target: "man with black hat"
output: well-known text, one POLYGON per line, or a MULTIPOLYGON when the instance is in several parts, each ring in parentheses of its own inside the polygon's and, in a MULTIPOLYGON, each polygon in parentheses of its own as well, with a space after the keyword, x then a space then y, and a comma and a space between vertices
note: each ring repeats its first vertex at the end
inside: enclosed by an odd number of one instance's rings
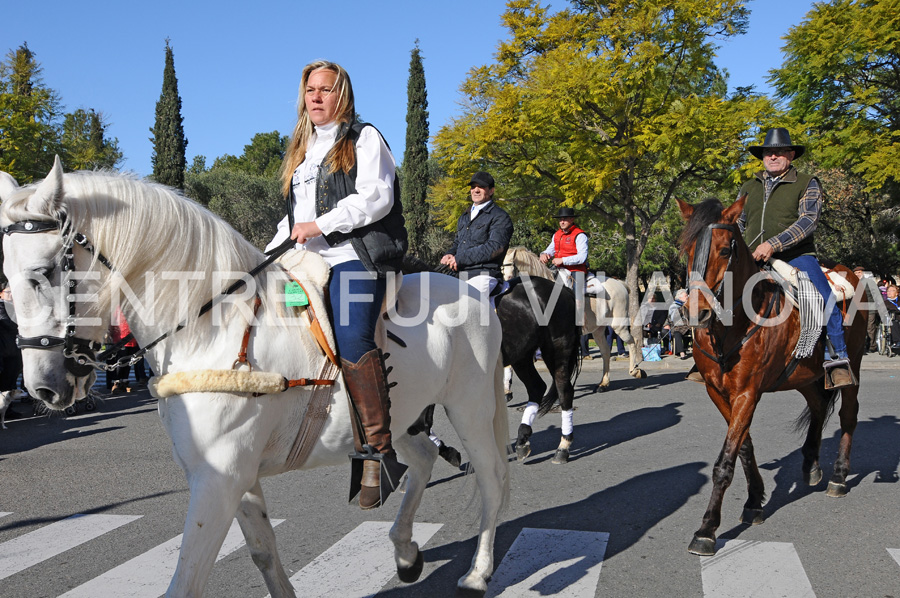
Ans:
POLYGON ((567 286, 572 287, 574 283, 574 273, 579 272, 587 276, 588 242, 586 233, 575 225, 575 210, 570 207, 560 207, 556 217, 560 227, 555 233, 549 245, 539 256, 542 263, 551 263, 557 267, 560 276, 567 286))
MULTIPOLYGON (((754 259, 758 261, 768 261, 773 258, 782 260, 807 274, 827 305, 832 293, 828 282, 821 270, 815 254, 814 234, 821 210, 822 194, 820 183, 814 176, 802 173, 792 166, 792 161, 803 155, 806 147, 793 144, 786 128, 773 128, 767 132, 763 146, 748 146, 749 153, 763 161, 764 170, 758 172, 740 188, 739 196, 748 195, 739 223, 754 259)), ((826 328, 834 353, 824 365, 835 388, 853 384, 843 332, 842 315, 837 305, 833 304, 826 328)))
POLYGON ((481 292, 483 297, 489 297, 490 293, 502 279, 501 271, 503 260, 508 249, 513 230, 513 226, 510 216, 493 201, 494 189, 494 179, 488 172, 479 171, 472 176, 470 182, 470 194, 473 204, 458 220, 456 238, 447 253, 442 257, 441 263, 460 273, 460 277, 481 292))

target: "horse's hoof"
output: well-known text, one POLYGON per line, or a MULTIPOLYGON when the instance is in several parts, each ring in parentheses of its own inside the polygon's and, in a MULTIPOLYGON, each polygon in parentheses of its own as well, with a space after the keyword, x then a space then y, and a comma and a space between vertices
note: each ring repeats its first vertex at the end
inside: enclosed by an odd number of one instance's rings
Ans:
POLYGON ((826 496, 840 498, 846 496, 848 490, 846 484, 838 483, 831 481, 828 485, 826 492, 826 496))
POLYGON ((517 445, 516 450, 517 460, 521 461, 527 458, 531 453, 530 441, 522 445, 517 445))
POLYGON ((605 386, 598 384, 595 389, 595 393, 597 393, 604 392, 608 390, 608 386, 605 386))
POLYGON ((822 481, 823 476, 821 468, 817 468, 809 472, 804 474, 805 482, 810 486, 815 486, 822 481))
POLYGON ((630 372, 631 376, 639 379, 643 379, 647 378, 647 373, 643 370, 639 368, 636 368, 630 372))
POLYGON ((552 463, 557 464, 566 464, 569 460, 569 451, 566 449, 557 449, 555 454, 551 461, 552 463))
POLYGON ((742 524, 757 525, 762 524, 765 520, 763 516, 763 509, 744 508, 740 520, 742 524))
POLYGON ((703 538, 695 535, 688 548, 688 551, 693 554, 700 556, 711 556, 715 554, 715 548, 716 542, 714 538, 703 538))
POLYGON ((513 393, 511 392, 507 392, 505 395, 505 399, 507 403, 511 402, 511 401, 513 398, 513 393))
POLYGON ((471 588, 467 588, 457 587, 456 594, 455 593, 456 598, 483 598, 487 590, 482 590, 471 588))
POLYGON ((405 583, 412 583, 418 580, 424 568, 424 559, 422 551, 417 551, 417 556, 413 565, 409 567, 398 567, 397 570, 398 576, 401 581, 405 583))

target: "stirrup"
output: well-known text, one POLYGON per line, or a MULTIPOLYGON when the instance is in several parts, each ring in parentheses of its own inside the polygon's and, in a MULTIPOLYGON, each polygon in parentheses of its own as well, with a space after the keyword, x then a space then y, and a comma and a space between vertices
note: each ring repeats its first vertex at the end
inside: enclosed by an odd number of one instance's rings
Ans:
POLYGON ((355 451, 349 454, 351 461, 351 471, 350 490, 348 502, 352 502, 358 495, 362 489, 363 465, 367 460, 380 462, 379 475, 380 503, 376 506, 383 505, 390 494, 399 488, 402 476, 407 471, 407 466, 397 461, 395 453, 379 453, 366 443, 362 448, 364 452, 355 451))
POLYGON ((855 375, 851 366, 848 358, 838 358, 823 362, 823 366, 825 373, 824 385, 826 390, 836 389, 848 386, 858 386, 858 380, 855 375), (849 375, 850 379, 850 383, 836 384, 834 381, 832 375, 835 370, 846 371, 849 375))

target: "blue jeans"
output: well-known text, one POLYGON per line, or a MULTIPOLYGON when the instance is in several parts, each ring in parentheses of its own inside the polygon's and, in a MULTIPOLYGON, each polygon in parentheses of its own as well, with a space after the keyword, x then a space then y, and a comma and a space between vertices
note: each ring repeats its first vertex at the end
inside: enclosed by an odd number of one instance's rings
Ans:
MULTIPOLYGON (((832 292, 826 277, 822 271, 815 256, 803 255, 789 261, 790 265, 806 273, 815 287, 823 297, 824 305, 830 299, 832 292)), ((839 357, 847 358, 847 351, 843 332, 842 315, 836 301, 826 323, 827 334, 833 346, 839 357)))
POLYGON ((333 266, 329 290, 334 326, 335 339, 341 358, 356 364, 364 354, 377 347, 374 338, 376 324, 386 291, 386 281, 376 277, 375 273, 368 272, 360 261, 354 260, 333 266), (342 288, 348 293, 346 297, 342 295, 342 288))

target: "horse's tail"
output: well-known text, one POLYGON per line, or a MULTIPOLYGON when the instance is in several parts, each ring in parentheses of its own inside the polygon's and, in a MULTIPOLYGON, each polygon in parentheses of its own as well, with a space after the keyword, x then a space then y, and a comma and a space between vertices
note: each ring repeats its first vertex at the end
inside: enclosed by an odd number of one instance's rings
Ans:
MULTIPOLYGON (((833 414, 837 400, 840 395, 840 389, 824 390, 824 384, 820 382, 822 386, 822 391, 820 395, 824 412, 822 423, 823 428, 833 414)), ((804 433, 808 430, 812 420, 812 415, 808 404, 807 406, 794 422, 793 429, 795 433, 804 433)))
POLYGON ((498 453, 502 462, 503 488, 501 511, 505 508, 509 502, 510 488, 509 456, 512 452, 512 447, 509 436, 509 429, 508 416, 503 377, 504 369, 502 355, 499 355, 495 369, 494 378, 495 413, 493 419, 493 430, 498 453))

